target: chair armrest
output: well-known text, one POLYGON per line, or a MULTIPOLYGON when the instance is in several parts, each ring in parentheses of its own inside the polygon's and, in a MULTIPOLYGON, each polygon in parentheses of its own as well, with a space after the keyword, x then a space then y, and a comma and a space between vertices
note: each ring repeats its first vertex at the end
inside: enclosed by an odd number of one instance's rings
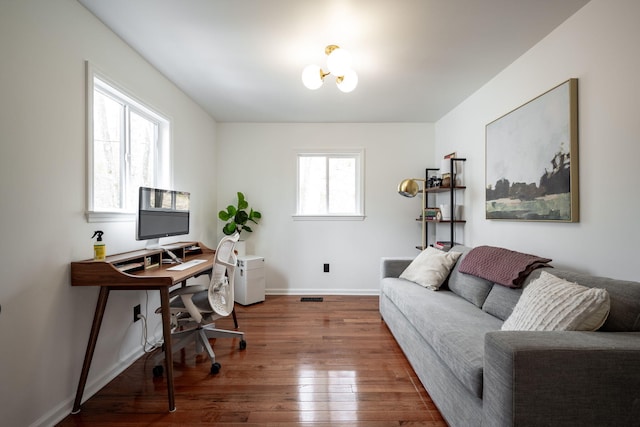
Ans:
POLYGON ((572 426, 599 425, 615 426, 637 425, 640 415, 640 332, 533 332, 497 331, 485 335, 484 379, 483 386, 483 426, 528 426, 539 425, 572 426))
POLYGON ((206 291, 208 290, 208 286, 202 285, 191 285, 187 286, 184 286, 174 290, 170 292, 169 296, 172 298, 181 295, 190 294, 194 294, 199 292, 206 291))
POLYGON ((388 257, 381 258, 380 271, 380 275, 381 279, 388 277, 398 278, 401 274, 413 260, 413 258, 407 257, 396 257, 394 258, 388 257))

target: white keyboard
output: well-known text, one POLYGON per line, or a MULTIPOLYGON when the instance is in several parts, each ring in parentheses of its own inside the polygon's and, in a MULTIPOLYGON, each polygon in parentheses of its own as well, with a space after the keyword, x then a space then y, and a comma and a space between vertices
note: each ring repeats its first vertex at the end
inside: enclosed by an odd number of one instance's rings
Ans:
POLYGON ((200 259, 194 259, 172 267, 168 268, 167 269, 167 270, 176 271, 182 271, 200 264, 206 262, 206 260, 200 259))

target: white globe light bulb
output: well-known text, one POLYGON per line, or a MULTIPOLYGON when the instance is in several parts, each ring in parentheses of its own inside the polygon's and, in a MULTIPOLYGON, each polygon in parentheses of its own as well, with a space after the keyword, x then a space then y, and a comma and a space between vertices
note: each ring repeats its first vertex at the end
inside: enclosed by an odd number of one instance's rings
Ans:
POLYGON ((347 70, 344 75, 342 81, 337 83, 338 88, 344 93, 348 93, 352 91, 357 87, 358 83, 358 77, 355 71, 351 70, 347 70))
POLYGON ((332 75, 337 76, 342 76, 350 69, 351 65, 351 56, 346 50, 339 48, 335 48, 329 55, 327 59, 327 66, 332 75))
POLYGON ((313 90, 317 89, 321 87, 323 83, 322 75, 322 71, 320 67, 316 65, 309 65, 305 67, 302 73, 302 81, 305 86, 309 89, 313 90))

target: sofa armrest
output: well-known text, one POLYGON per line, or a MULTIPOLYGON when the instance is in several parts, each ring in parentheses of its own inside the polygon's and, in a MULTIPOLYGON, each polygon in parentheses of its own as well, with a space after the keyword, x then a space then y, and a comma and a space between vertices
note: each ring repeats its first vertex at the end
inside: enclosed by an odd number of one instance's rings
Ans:
POLYGON ((400 275, 413 260, 413 258, 405 257, 396 257, 394 258, 388 257, 381 258, 380 271, 380 279, 388 277, 398 278, 400 275))
POLYGON ((640 332, 531 332, 497 331, 486 333, 483 387, 483 426, 534 426, 542 425, 565 426, 583 426, 587 425, 616 426, 636 425, 640 419, 640 332))

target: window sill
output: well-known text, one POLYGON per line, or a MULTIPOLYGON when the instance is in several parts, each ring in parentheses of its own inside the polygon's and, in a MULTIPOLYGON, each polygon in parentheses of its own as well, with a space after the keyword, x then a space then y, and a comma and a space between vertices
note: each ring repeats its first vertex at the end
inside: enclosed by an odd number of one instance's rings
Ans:
POLYGON ((89 211, 84 214, 88 223, 107 222, 129 222, 136 221, 136 213, 126 212, 101 212, 89 211))
POLYGON ((303 215, 294 214, 292 217, 294 221, 362 221, 365 219, 365 215, 303 215))

